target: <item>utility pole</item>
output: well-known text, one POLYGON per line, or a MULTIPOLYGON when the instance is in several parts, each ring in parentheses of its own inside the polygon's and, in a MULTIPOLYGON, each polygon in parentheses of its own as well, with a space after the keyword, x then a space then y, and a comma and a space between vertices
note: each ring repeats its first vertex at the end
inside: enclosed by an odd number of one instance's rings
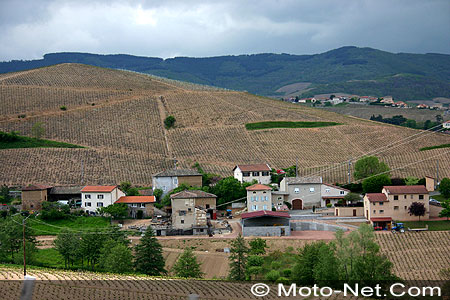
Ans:
POLYGON ((298 158, 297 156, 296 163, 296 169, 295 167, 296 176, 294 177, 298 178, 298 158))
POLYGON ((84 162, 82 158, 81 163, 81 185, 83 185, 84 179, 84 162))
POLYGON ((439 159, 437 160, 436 173, 436 184, 440 183, 439 182, 439 159))
POLYGON ((352 162, 351 164, 351 159, 349 159, 348 164, 348 184, 352 183, 351 182, 351 166, 352 162))
POLYGON ((25 235, 25 219, 24 217, 22 224, 23 222, 23 266, 24 278, 26 275, 26 252, 25 235))

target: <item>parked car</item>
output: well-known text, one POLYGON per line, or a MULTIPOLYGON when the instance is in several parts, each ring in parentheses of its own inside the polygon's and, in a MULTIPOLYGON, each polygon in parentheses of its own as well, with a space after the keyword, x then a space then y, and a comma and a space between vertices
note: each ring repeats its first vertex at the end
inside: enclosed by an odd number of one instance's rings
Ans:
POLYGON ((440 206, 441 205, 440 201, 436 200, 437 199, 430 198, 429 203, 435 205, 440 206))

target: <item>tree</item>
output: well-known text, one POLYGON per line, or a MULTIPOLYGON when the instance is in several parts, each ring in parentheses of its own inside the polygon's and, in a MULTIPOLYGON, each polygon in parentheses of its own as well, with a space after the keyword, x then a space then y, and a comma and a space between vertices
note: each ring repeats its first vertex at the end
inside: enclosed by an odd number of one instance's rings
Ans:
POLYGON ((64 259, 65 267, 66 269, 70 263, 71 265, 79 255, 79 250, 81 242, 80 235, 66 229, 59 233, 57 237, 54 241, 55 248, 61 255, 64 259))
POLYGON ((9 204, 11 200, 11 196, 9 194, 10 189, 9 188, 7 185, 2 185, 0 189, 0 203, 2 203, 9 204))
POLYGON ((439 217, 446 217, 448 221, 449 220, 450 214, 450 200, 446 200, 446 201, 441 202, 442 209, 439 214, 439 217))
POLYGON ((128 191, 131 187, 132 185, 129 181, 125 181, 120 183, 119 187, 120 191, 121 189, 126 195, 128 191))
POLYGON ((141 239, 139 244, 135 246, 135 259, 134 264, 137 271, 144 274, 156 276, 167 273, 164 267, 165 263, 162 253, 162 246, 155 237, 153 229, 149 226, 146 231, 144 235, 141 239))
POLYGON ((315 266, 313 270, 313 274, 315 282, 321 286, 330 286, 337 287, 337 283, 339 279, 339 272, 338 261, 336 257, 336 248, 335 243, 331 242, 328 244, 323 244, 319 247, 317 255, 317 261, 315 266))
POLYGON ((379 161, 378 157, 372 156, 368 156, 363 158, 362 158, 355 163, 355 169, 354 176, 356 180, 363 179, 377 174, 382 173, 389 171, 389 167, 384 163, 379 161))
POLYGON ((245 198, 247 194, 246 187, 254 183, 240 183, 236 178, 232 177, 226 177, 219 181, 216 185, 212 187, 212 193, 218 196, 217 204, 218 205, 242 198, 245 198))
POLYGON ((231 280, 242 281, 246 279, 247 259, 247 255, 249 251, 244 239, 240 233, 237 238, 231 242, 230 253, 229 259, 230 263, 229 279, 231 280))
POLYGON ((419 181, 419 179, 417 178, 412 176, 408 176, 405 180, 405 184, 408 185, 417 185, 419 181))
MULTIPOLYGON (((8 253, 8 254, 14 262, 14 255, 20 252, 22 248, 23 244, 23 229, 22 225, 23 217, 21 216, 12 216, 8 218, 3 220, 0 219, 0 246, 1 252, 8 253)), ((32 234, 33 233, 30 226, 25 226, 25 237, 26 241, 34 244, 35 240, 32 234)))
POLYGON ((446 198, 450 198, 450 179, 448 178, 443 178, 440 183, 439 186, 439 190, 442 195, 446 198))
POLYGON ((360 201, 361 199, 361 198, 360 194, 350 192, 350 193, 344 196, 344 200, 348 203, 349 201, 350 203, 360 201))
POLYGON ((102 255, 100 261, 100 263, 104 270, 115 273, 126 273, 132 271, 133 267, 133 256, 129 247, 128 247, 122 243, 111 240, 104 244, 106 245, 103 248, 102 255))
POLYGON ((420 222, 420 217, 425 215, 426 210, 424 204, 419 202, 413 202, 408 209, 409 214, 411 215, 418 216, 420 222))
POLYGON ((318 253, 321 246, 324 245, 324 242, 317 242, 305 245, 300 251, 298 259, 292 270, 292 279, 297 283, 303 285, 313 285, 315 281, 314 278, 314 270, 316 265, 318 261, 318 253))
POLYGON ((45 133, 45 129, 42 122, 38 122, 34 124, 33 125, 31 130, 33 138, 40 139, 45 133))
POLYGON ((123 218, 127 217, 128 213, 128 207, 126 203, 114 203, 114 204, 104 207, 98 208, 97 210, 100 215, 108 214, 112 216, 115 219, 123 218))
POLYGON ((175 124, 176 119, 175 118, 174 116, 170 115, 169 116, 165 118, 164 123, 165 127, 168 129, 172 128, 175 124))
POLYGON ((258 238, 251 240, 249 243, 250 249, 249 254, 252 255, 264 255, 266 252, 265 248, 267 248, 267 245, 266 240, 259 238, 258 238))
POLYGON ((138 188, 134 187, 130 187, 132 188, 129 188, 126 194, 128 196, 139 196, 140 194, 138 188))
POLYGON ((83 261, 86 260, 87 266, 94 270, 96 264, 98 263, 101 252, 103 245, 106 240, 106 235, 100 232, 96 232, 92 231, 93 232, 85 232, 81 234, 81 241, 79 249, 80 253, 79 254, 83 261))
POLYGON ((41 215, 39 216, 44 220, 55 220, 66 219, 70 214, 70 207, 67 205, 62 204, 58 202, 52 202, 46 201, 42 203, 41 215))
POLYGON ((161 198, 163 194, 163 190, 161 189, 156 189, 153 191, 153 195, 155 196, 157 202, 159 203, 161 200, 161 198))
POLYGON ((182 254, 174 265, 172 269, 176 276, 186 278, 202 278, 204 274, 200 269, 201 265, 197 260, 197 259, 193 252, 192 248, 186 248, 182 254))
POLYGON ((390 175, 384 174, 383 174, 375 176, 364 179, 362 183, 363 192, 366 193, 380 193, 382 190, 383 186, 389 185, 391 184, 391 180, 389 176, 390 175))

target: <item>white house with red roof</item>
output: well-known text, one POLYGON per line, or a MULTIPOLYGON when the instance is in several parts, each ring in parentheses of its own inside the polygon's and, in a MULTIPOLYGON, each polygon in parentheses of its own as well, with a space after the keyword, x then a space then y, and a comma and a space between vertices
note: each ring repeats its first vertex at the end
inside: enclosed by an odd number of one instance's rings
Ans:
POLYGON ((255 180, 260 184, 271 184, 271 173, 270 175, 271 169, 268 164, 251 164, 249 165, 236 165, 233 169, 234 178, 235 178, 241 182, 251 182, 255 180))
POLYGON ((442 127, 446 129, 450 129, 450 119, 449 121, 443 122, 442 127))
POLYGON ((247 211, 250 212, 265 210, 272 211, 272 188, 268 186, 260 184, 255 184, 246 188, 247 192, 247 211))
MULTIPOLYGON (((333 206, 341 200, 343 201, 344 197, 350 192, 350 190, 337 186, 325 183, 322 183, 321 188, 321 207, 326 207, 330 202, 333 206)), ((348 203, 343 203, 346 204, 348 203)))
POLYGON ((82 209, 89 213, 93 213, 96 212, 97 208, 106 207, 115 203, 120 197, 125 196, 125 193, 121 191, 117 185, 112 186, 86 186, 81 190, 82 198, 82 209))

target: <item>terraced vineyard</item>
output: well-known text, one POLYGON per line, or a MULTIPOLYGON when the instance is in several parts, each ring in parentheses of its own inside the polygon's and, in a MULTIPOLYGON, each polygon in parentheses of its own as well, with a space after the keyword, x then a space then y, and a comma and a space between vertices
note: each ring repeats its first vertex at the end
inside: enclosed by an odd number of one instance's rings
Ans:
MULTIPOLYGON (((189 294, 198 294, 201 299, 219 300, 256 299, 306 299, 301 297, 278 297, 276 285, 271 285, 271 292, 263 298, 252 295, 250 290, 253 283, 242 283, 222 281, 188 280, 170 279, 106 274, 49 270, 38 270, 30 269, 28 274, 37 278, 32 299, 59 299, 63 300, 78 299, 95 299, 99 300, 122 299, 136 299, 185 300, 189 294)), ((22 274, 20 269, 8 267, 0 267, 0 287, 2 291, 2 296, 6 299, 18 299, 20 294, 22 274)), ((345 297, 335 294, 326 298, 331 300, 344 299, 358 299, 355 297, 345 297)), ((307 299, 319 299, 314 297, 308 297, 307 299)))
POLYGON ((448 255, 450 251, 450 231, 435 231, 433 232, 406 232, 403 234, 379 233, 376 235, 382 251, 394 265, 394 273, 401 278, 405 280, 413 280, 417 281, 424 280, 444 280, 439 272, 443 269, 450 268, 450 256, 448 255))
POLYGON ((84 149, 7 149, 0 152, 0 183, 15 184, 45 183, 52 184, 113 184, 126 180, 143 185, 151 184, 151 174, 173 166, 173 158, 177 159, 180 167, 189 167, 197 160, 206 171, 230 176, 234 164, 267 162, 275 168, 292 166, 298 158, 301 175, 321 174, 327 182, 347 181, 347 160, 372 152, 390 165, 394 176, 416 176, 435 175, 436 160, 440 159, 440 176, 450 176, 450 149, 437 149, 420 152, 421 147, 450 143, 450 135, 418 131, 360 119, 256 96, 246 93, 222 90, 178 82, 130 72, 106 69, 76 64, 64 64, 27 71, 0 75, 0 131, 17 131, 25 135, 31 135, 31 127, 41 121, 46 129, 43 138, 81 145, 84 149), (246 122, 277 121, 314 121, 343 123, 338 126, 311 128, 279 128, 251 131, 245 129, 246 122), (168 114, 176 117, 176 127, 167 131, 163 126, 163 120, 168 114), (390 144, 401 141, 398 146, 390 144))

